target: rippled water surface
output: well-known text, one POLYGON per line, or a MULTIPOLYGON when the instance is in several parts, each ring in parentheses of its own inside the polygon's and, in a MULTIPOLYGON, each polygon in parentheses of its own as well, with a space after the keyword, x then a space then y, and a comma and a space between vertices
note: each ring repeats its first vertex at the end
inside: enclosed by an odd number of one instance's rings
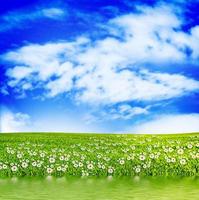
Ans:
POLYGON ((141 178, 138 177, 134 178, 101 179, 97 179, 65 178, 56 178, 58 179, 50 178, 45 179, 31 178, 23 178, 19 179, 15 178, 9 179, 0 179, 0 199, 3 200, 34 200, 64 200, 62 199, 74 200, 141 200, 199 200, 199 180, 195 178, 185 178, 181 179, 167 178, 141 178))

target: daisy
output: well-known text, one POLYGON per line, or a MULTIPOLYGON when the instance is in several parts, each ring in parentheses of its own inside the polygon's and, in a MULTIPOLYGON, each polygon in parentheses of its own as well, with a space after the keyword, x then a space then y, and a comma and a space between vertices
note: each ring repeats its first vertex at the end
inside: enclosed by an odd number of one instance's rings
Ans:
POLYGON ((152 159, 155 157, 154 154, 151 154, 148 156, 152 159))
POLYGON ((32 164, 33 167, 34 165, 34 167, 38 164, 34 161, 32 164))
POLYGON ((93 163, 92 165, 91 163, 87 165, 87 168, 91 170, 92 168, 93 170, 94 165, 93 167, 93 163))
POLYGON ((171 162, 174 163, 176 162, 176 159, 175 158, 171 158, 171 162))
POLYGON ((47 173, 50 174, 54 171, 53 170, 52 168, 47 168, 47 173))
POLYGON ((141 171, 140 167, 136 167, 135 170, 136 173, 139 173, 141 171))
POLYGON ((27 168, 28 166, 29 165, 25 162, 22 162, 21 166, 23 167, 21 168, 27 168))
POLYGON ((58 166, 57 169, 57 171, 61 171, 62 170, 61 166, 58 166))
POLYGON ((185 159, 181 159, 180 162, 180 164, 185 165, 186 164, 186 160, 185 159))
POLYGON ((181 155, 185 152, 184 151, 183 149, 178 149, 177 153, 181 155))
POLYGON ((65 159, 64 156, 60 156, 60 160, 63 161, 65 159))
POLYGON ((108 171, 109 174, 112 174, 114 172, 113 168, 109 168, 108 171))
POLYGON ((83 167, 83 163, 79 162, 79 167, 83 167))
POLYGON ((62 167, 61 171, 62 170, 64 173, 66 171, 66 167, 62 167))
POLYGON ((7 165, 5 164, 3 164, 2 168, 5 169, 7 169, 7 165))
POLYGON ((143 168, 146 169, 147 167, 146 163, 145 165, 144 163, 143 168))
POLYGON ((41 153, 40 156, 42 158, 46 157, 45 156, 45 153, 41 153))
POLYGON ((119 161, 120 165, 124 165, 125 163, 125 161, 123 159, 119 161))
POLYGON ((22 154, 17 154, 17 158, 20 158, 18 159, 22 158, 22 154))
POLYGON ((139 159, 142 161, 145 160, 145 156, 144 155, 140 155, 139 159))
POLYGON ((15 165, 11 167, 11 170, 14 172, 16 172, 18 169, 19 168, 15 165))
POLYGON ((50 164, 51 163, 55 163, 55 158, 51 157, 49 159, 50 164))
POLYGON ((188 144, 187 146, 190 150, 193 146, 192 144, 188 144))

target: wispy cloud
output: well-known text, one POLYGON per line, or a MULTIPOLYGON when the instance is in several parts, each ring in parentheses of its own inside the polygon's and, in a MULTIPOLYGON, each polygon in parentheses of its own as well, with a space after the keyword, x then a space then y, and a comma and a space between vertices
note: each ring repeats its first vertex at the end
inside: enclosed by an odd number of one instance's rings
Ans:
POLYGON ((3 106, 1 110, 0 131, 0 133, 21 132, 68 132, 72 133, 73 132, 80 133, 99 132, 103 132, 103 128, 100 128, 96 126, 89 124, 85 124, 85 121, 79 116, 73 117, 75 116, 68 116, 62 113, 57 114, 50 111, 51 115, 42 117, 42 115, 38 114, 36 118, 35 118, 28 114, 12 110, 7 107, 3 106), (59 118, 61 114, 62 118, 59 118))
POLYGON ((0 32, 9 30, 10 29, 15 28, 19 28, 23 27, 27 25, 26 23, 32 21, 38 20, 43 18, 47 18, 53 20, 59 20, 66 16, 66 12, 64 9, 60 8, 56 8, 52 7, 54 8, 43 8, 37 9, 30 11, 31 10, 26 10, 16 11, 10 12, 0 17, 0 21, 1 23, 0 28, 0 32))
POLYGON ((1 132, 17 132, 24 131, 22 132, 29 131, 30 131, 31 124, 30 117, 28 114, 22 113, 21 112, 13 113, 12 111, 5 107, 3 107, 1 111, 0 131, 1 132))
POLYGON ((41 12, 43 15, 43 16, 47 17, 47 18, 58 19, 61 17, 62 17, 66 14, 64 10, 59 8, 48 8, 46 9, 42 9, 41 12))
POLYGON ((192 114, 181 114, 165 115, 161 115, 157 117, 152 120, 146 121, 148 122, 138 123, 137 125, 127 129, 126 131, 129 132, 134 133, 138 133, 147 134, 145 133, 152 134, 159 134, 166 133, 164 134, 179 133, 183 133, 198 132, 199 130, 199 114, 195 113, 190 113, 192 114))
POLYGON ((90 111, 84 116, 84 119, 87 124, 91 124, 94 122, 115 121, 113 120, 127 120, 131 119, 136 116, 140 115, 144 115, 149 113, 149 108, 148 106, 146 107, 132 106, 126 103, 123 103, 119 105, 114 105, 103 108, 103 110, 101 107, 100 111, 97 109, 90 111))

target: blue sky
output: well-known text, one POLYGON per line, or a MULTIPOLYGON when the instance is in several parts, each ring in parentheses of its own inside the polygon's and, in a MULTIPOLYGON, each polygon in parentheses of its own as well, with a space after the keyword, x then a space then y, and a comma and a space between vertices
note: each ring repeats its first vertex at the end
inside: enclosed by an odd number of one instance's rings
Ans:
POLYGON ((20 1, 14 0, 1 3, 0 14, 0 58, 1 88, 0 92, 1 104, 1 132, 40 131, 68 132, 145 133, 163 133, 194 132, 199 131, 199 15, 199 1, 186 1, 182 0, 166 1, 138 1, 118 1, 58 0, 54 1, 40 0, 24 0, 20 1))

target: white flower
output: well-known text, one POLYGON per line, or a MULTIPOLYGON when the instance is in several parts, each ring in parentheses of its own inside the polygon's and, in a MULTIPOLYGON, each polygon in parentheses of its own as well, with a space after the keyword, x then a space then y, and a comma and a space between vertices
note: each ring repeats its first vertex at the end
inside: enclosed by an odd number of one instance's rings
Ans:
POLYGON ((119 161, 120 165, 124 165, 125 163, 125 161, 123 159, 119 161))
POLYGON ((94 165, 93 167, 93 163, 92 165, 91 163, 87 165, 88 170, 89 169, 93 169, 94 165))
POLYGON ((166 148, 164 150, 164 152, 168 153, 166 152, 170 151, 166 148))
POLYGON ((14 150, 11 150, 10 153, 13 154, 15 153, 14 150))
POLYGON ((47 173, 50 174, 54 171, 53 170, 52 168, 47 168, 47 173))
POLYGON ((8 154, 12 153, 11 152, 10 148, 8 146, 6 149, 8 154))
POLYGON ((140 167, 136 167, 135 170, 136 173, 139 173, 141 171, 140 167))
POLYGON ((17 154, 17 158, 20 158, 18 159, 22 158, 22 154, 17 154))
POLYGON ((4 163, 2 167, 4 168, 2 169, 7 169, 7 165, 5 164, 4 163))
POLYGON ((140 155, 139 159, 142 161, 145 160, 145 156, 144 155, 140 155))
POLYGON ((199 153, 196 153, 196 158, 199 158, 199 153))
POLYGON ((55 163, 55 158, 51 157, 49 159, 50 164, 51 163, 55 163))
POLYGON ((155 159, 156 159, 160 156, 157 155, 155 155, 155 159))
POLYGON ((154 154, 151 154, 148 156, 152 159, 155 157, 154 154))
POLYGON ((147 167, 146 163, 145 165, 144 163, 143 168, 146 169, 147 167))
POLYGON ((85 171, 82 171, 82 177, 89 176, 89 173, 85 171))
POLYGON ((65 161, 69 161, 69 157, 65 157, 64 161, 65 159, 65 161))
POLYGON ((184 159, 180 159, 180 164, 185 165, 186 164, 186 160, 184 159))
POLYGON ((66 171, 66 167, 62 167, 61 171, 62 170, 64 173, 66 171))
POLYGON ((98 154, 97 157, 97 158, 101 158, 102 156, 98 154))
POLYGON ((79 162, 79 167, 83 167, 83 163, 79 162))
POLYGON ((34 166, 34 167, 38 164, 35 162, 36 161, 32 162, 32 166, 34 166))
POLYGON ((15 165, 11 167, 11 170, 14 172, 16 172, 18 169, 19 168, 15 165))
POLYGON ((114 170, 113 168, 109 168, 108 171, 109 174, 111 174, 115 171, 114 170))
POLYGON ((27 168, 28 166, 28 164, 26 162, 22 162, 21 166, 24 168, 27 168))
POLYGON ((169 163, 172 161, 170 160, 172 159, 168 158, 165 160, 169 163))
POLYGON ((80 167, 79 166, 76 162, 73 166, 76 168, 80 167))
POLYGON ((128 161, 132 159, 131 158, 129 155, 127 158, 128 161))
POLYGON ((62 161, 66 158, 64 156, 60 156, 60 160, 62 161))
POLYGON ((176 161, 176 159, 175 158, 171 158, 171 162, 175 163, 176 161))
POLYGON ((191 156, 193 160, 194 158, 195 160, 196 156, 194 154, 191 156))
POLYGON ((183 149, 178 149, 177 153, 181 155, 185 152, 184 151, 183 149))
POLYGON ((189 144, 186 146, 190 149, 193 147, 192 144, 189 144))
POLYGON ((61 171, 62 170, 61 166, 58 166, 57 169, 57 171, 61 171))
POLYGON ((135 150, 135 146, 131 146, 131 149, 134 150, 135 150))
POLYGON ((37 166, 39 169, 41 167, 41 163, 38 163, 37 166))
POLYGON ((40 156, 41 158, 45 157, 45 153, 41 153, 40 156))

